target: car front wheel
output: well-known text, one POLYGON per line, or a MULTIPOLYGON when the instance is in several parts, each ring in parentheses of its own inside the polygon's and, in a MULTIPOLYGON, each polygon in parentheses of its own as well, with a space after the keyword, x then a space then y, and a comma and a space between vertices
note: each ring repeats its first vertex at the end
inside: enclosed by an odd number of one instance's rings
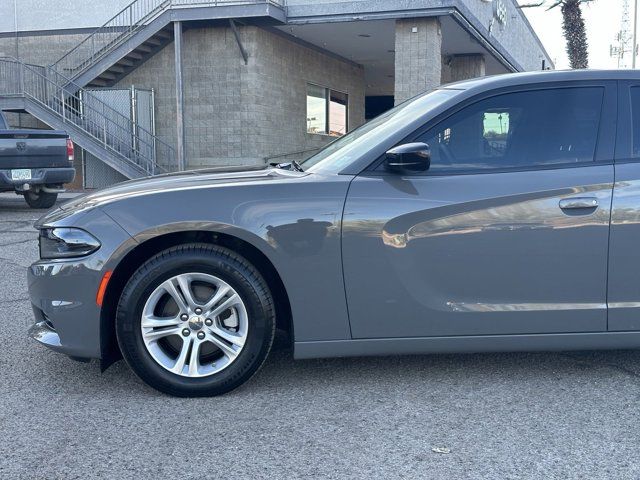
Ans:
POLYGON ((156 389, 176 396, 211 396, 225 393, 247 381, 262 365, 272 345, 275 329, 274 305, 269 289, 261 275, 247 260, 228 249, 208 244, 189 244, 174 247, 157 254, 137 269, 124 288, 117 310, 116 329, 119 346, 127 363, 140 378, 156 389))

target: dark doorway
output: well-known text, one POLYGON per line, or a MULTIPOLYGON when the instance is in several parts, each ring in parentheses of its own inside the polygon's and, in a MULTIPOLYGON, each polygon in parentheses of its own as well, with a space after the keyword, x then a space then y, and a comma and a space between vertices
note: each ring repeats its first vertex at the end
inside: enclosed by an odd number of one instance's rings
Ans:
POLYGON ((365 118, 367 121, 374 118, 390 109, 394 106, 394 96, 367 96, 365 99, 365 118))

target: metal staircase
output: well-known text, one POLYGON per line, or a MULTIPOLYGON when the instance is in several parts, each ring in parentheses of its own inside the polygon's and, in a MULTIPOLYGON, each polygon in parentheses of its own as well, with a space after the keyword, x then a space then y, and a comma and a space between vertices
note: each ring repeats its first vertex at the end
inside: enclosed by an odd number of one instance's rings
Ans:
POLYGON ((135 124, 128 116, 123 115, 52 68, 25 64, 13 58, 0 58, 0 110, 25 111, 56 129, 66 130, 74 142, 88 152, 99 158, 112 168, 129 178, 136 178, 176 170, 176 156, 173 148, 160 140, 152 133, 135 124))
POLYGON ((276 11, 282 11, 284 0, 134 0, 51 66, 57 71, 69 78, 78 85, 104 87, 112 86, 155 54, 173 41, 172 21, 181 19, 196 20, 211 18, 232 18, 239 12, 234 8, 243 7, 263 7, 262 11, 246 12, 249 16, 259 16, 269 14, 271 7, 275 7, 276 11))
POLYGON ((172 0, 135 0, 115 15, 52 65, 54 69, 72 80, 78 85, 103 86, 112 86, 129 73, 173 40, 169 10, 172 4, 172 0))
POLYGON ((174 40, 172 22, 180 20, 192 21, 244 17, 269 17, 280 23, 284 20, 284 0, 134 0, 52 65, 46 67, 26 64, 14 58, 0 58, 0 109, 27 112, 54 128, 66 130, 74 142, 85 150, 128 178, 136 178, 177 169, 176 155, 173 148, 83 88, 88 87, 111 87, 174 40))

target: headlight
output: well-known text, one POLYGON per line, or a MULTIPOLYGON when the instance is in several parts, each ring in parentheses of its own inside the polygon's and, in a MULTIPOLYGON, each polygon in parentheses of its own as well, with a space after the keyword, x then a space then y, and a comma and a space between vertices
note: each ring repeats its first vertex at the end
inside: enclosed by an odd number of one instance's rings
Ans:
POLYGON ((101 244, 94 236, 83 230, 75 228, 43 228, 40 231, 39 241, 40 255, 40 259, 56 259, 80 257, 88 255, 98 250, 101 244))

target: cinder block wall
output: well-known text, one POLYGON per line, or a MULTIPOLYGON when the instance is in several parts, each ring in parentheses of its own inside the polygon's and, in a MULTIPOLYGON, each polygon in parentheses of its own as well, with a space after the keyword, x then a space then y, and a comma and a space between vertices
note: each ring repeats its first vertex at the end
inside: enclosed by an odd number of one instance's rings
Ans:
MULTIPOLYGON (((251 148, 251 154, 257 156, 268 156, 319 148, 335 137, 307 133, 307 117, 306 106, 307 84, 311 83, 346 93, 349 97, 348 114, 348 123, 350 131, 365 122, 365 86, 364 69, 359 65, 339 59, 317 49, 295 42, 285 36, 257 28, 251 28, 248 33, 250 49, 249 71, 246 97, 248 101, 250 130, 246 132, 246 140, 251 148)), ((311 153, 300 153, 286 158, 302 159, 311 153)))
POLYGON ((51 127, 46 124, 38 119, 27 113, 22 113, 4 112, 4 115, 8 123, 12 128, 33 129, 50 129, 51 127))
POLYGON ((437 18, 413 18, 396 20, 395 55, 395 105, 399 104, 416 95, 439 86, 441 82, 441 73, 442 59, 441 55, 442 37, 440 22, 437 18))
MULTIPOLYGON (((186 161, 189 168, 213 165, 236 165, 253 164, 256 160, 245 135, 251 128, 249 124, 250 115, 248 98, 244 97, 246 90, 248 70, 244 63, 234 36, 230 28, 221 27, 186 30, 184 37, 183 52, 185 114, 185 129, 186 161)), ((246 29, 240 29, 243 40, 247 40, 246 29)), ((173 52, 172 46, 164 49, 173 52)))
MULTIPOLYGON (((316 148, 331 141, 334 137, 306 134, 306 84, 310 82, 349 93, 349 126, 354 128, 364 122, 364 73, 361 67, 296 42, 279 34, 253 26, 239 27, 240 36, 250 58, 246 66, 232 31, 227 27, 214 27, 184 30, 183 39, 183 62, 187 164, 189 168, 216 165, 242 165, 264 163, 266 157, 316 148)), ((127 87, 131 85, 154 89, 156 93, 156 132, 163 141, 175 146, 176 132, 176 106, 173 44, 170 44, 121 81, 118 86, 127 87)), ((299 159, 310 154, 300 154, 287 157, 283 160, 299 159)))

